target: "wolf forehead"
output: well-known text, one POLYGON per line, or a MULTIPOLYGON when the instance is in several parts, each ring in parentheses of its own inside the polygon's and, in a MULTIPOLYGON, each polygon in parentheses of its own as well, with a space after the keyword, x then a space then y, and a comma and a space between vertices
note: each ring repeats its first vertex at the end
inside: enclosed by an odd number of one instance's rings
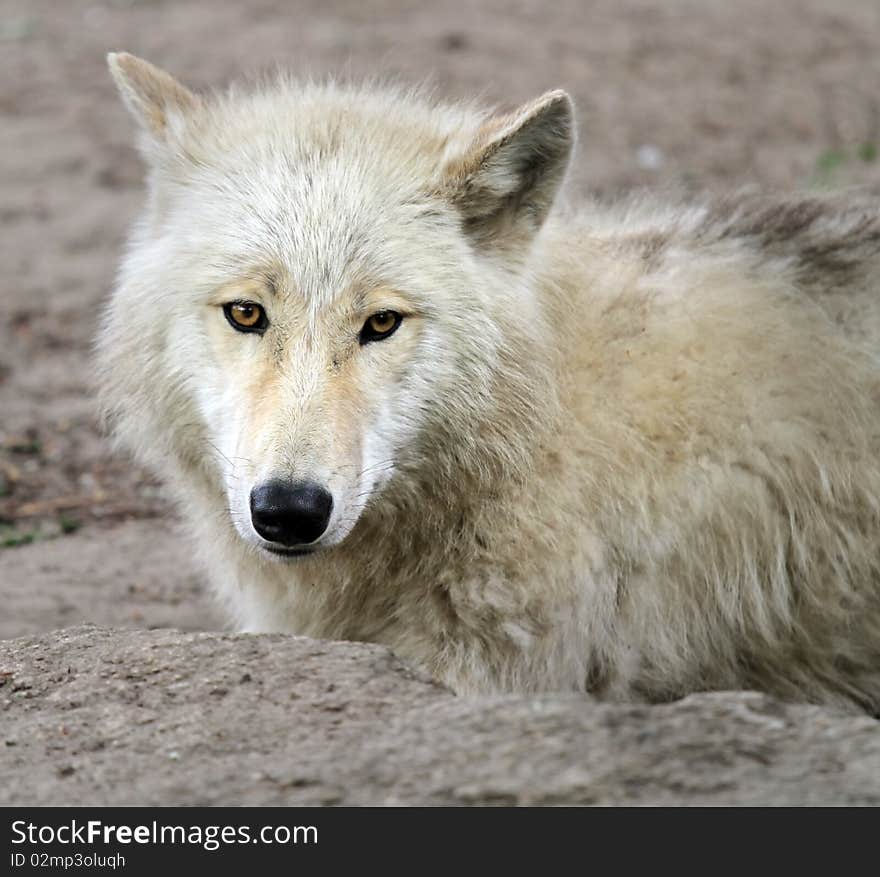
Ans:
POLYGON ((356 261, 375 272, 406 265, 417 252, 421 269, 450 267, 465 240, 477 249, 492 249, 500 242, 520 250, 543 223, 567 166, 574 140, 571 101, 563 91, 550 92, 508 114, 494 115, 469 103, 447 104, 431 99, 424 90, 372 84, 299 83, 281 75, 248 91, 236 88, 205 96, 195 94, 165 72, 132 55, 109 55, 109 66, 125 102, 141 126, 141 149, 151 169, 150 214, 140 228, 140 244, 161 238, 168 249, 206 264, 240 263, 244 259, 282 262, 295 253, 299 265, 312 265, 311 278, 356 261))
POLYGON ((171 142, 153 177, 153 186, 169 190, 157 200, 168 208, 158 225, 181 226, 172 237, 184 246, 201 237, 200 248, 215 248, 217 257, 246 265, 255 259, 283 267, 295 253, 298 285, 336 286, 347 281, 339 274, 345 266, 380 279, 406 261, 400 248, 423 246, 433 233, 448 232, 451 214, 445 212, 441 192, 443 168, 460 143, 467 144, 461 126, 473 131, 480 119, 450 112, 433 113, 424 98, 394 90, 378 94, 331 84, 297 87, 281 80, 251 95, 216 98, 199 106, 178 139, 171 142))
POLYGON ((452 156, 464 149, 480 124, 481 117, 430 104, 425 96, 390 87, 379 93, 355 85, 315 84, 298 87, 283 78, 249 95, 233 94, 203 101, 176 152, 176 169, 189 185, 207 184, 223 194, 245 201, 249 197, 301 212, 314 210, 362 212, 375 222, 377 212, 401 204, 423 210, 431 197, 441 193, 445 170, 452 156))

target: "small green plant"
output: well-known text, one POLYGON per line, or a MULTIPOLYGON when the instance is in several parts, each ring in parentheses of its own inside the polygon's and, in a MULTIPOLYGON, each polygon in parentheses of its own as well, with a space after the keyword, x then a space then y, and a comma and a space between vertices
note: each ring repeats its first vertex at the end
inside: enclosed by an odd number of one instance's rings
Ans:
POLYGON ((842 149, 829 149, 822 153, 817 160, 817 171, 822 174, 830 174, 847 163, 847 155, 842 149))
POLYGON ((26 455, 40 454, 42 450, 42 442, 37 436, 24 436, 26 437, 17 438, 8 442, 5 448, 12 453, 26 455))
POLYGON ((61 513, 55 521, 45 520, 27 527, 22 527, 12 520, 0 521, 0 549, 17 547, 74 533, 82 527, 82 520, 68 513, 61 513))
POLYGON ((812 185, 825 188, 845 181, 846 171, 859 162, 866 164, 876 161, 878 156, 878 147, 876 143, 868 141, 853 147, 838 147, 830 148, 821 153, 817 159, 815 171, 811 179, 812 185))
POLYGON ((68 515, 62 513, 59 518, 59 525, 63 534, 68 534, 73 533, 80 529, 83 523, 78 519, 72 516, 68 515))
POLYGON ((36 529, 22 531, 13 526, 0 526, 0 548, 5 548, 16 547, 32 543, 41 537, 40 531, 36 529))
POLYGON ((858 156, 864 163, 872 163, 877 159, 878 151, 877 144, 870 142, 862 143, 858 148, 858 156))

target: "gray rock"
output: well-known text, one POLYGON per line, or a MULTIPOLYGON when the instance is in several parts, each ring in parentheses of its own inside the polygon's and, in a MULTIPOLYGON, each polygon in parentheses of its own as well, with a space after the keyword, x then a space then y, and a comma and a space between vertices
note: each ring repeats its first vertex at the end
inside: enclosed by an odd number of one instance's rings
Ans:
POLYGON ((785 704, 752 692, 699 694, 662 706, 602 704, 584 696, 558 695, 460 698, 407 668, 384 647, 275 635, 240 635, 104 629, 89 625, 0 643, 0 769, 3 805, 69 804, 880 804, 880 722, 812 706, 785 704))

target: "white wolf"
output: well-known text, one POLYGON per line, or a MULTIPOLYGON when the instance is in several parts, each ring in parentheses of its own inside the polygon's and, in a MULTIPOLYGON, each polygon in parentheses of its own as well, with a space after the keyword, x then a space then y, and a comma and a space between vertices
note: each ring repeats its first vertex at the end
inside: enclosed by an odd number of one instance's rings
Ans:
POLYGON ((688 207, 656 207, 642 200, 607 209, 551 210, 573 150, 572 106, 566 93, 552 92, 510 114, 496 115, 389 87, 273 82, 249 91, 198 97, 167 74, 130 55, 116 54, 109 66, 127 104, 142 125, 142 149, 150 168, 148 205, 133 234, 98 342, 105 405, 117 434, 172 487, 216 585, 241 629, 381 642, 459 692, 578 690, 613 699, 660 700, 707 688, 754 687, 785 697, 880 710, 880 213, 876 194, 837 200, 813 196, 766 202, 755 195, 688 207))

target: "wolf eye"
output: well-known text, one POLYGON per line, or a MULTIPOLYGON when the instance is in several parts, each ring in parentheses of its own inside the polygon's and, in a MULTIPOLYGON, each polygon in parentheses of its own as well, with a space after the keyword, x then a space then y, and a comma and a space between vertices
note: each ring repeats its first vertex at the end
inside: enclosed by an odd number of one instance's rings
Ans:
POLYGON ((380 311, 370 317, 365 323, 360 334, 360 341, 361 345, 387 338, 394 333, 401 323, 403 318, 399 313, 392 311, 380 311))
POLYGON ((259 305, 253 302, 243 301, 229 302, 222 307, 227 320, 236 330, 243 332, 254 332, 262 334, 268 326, 268 321, 264 309, 259 305))

